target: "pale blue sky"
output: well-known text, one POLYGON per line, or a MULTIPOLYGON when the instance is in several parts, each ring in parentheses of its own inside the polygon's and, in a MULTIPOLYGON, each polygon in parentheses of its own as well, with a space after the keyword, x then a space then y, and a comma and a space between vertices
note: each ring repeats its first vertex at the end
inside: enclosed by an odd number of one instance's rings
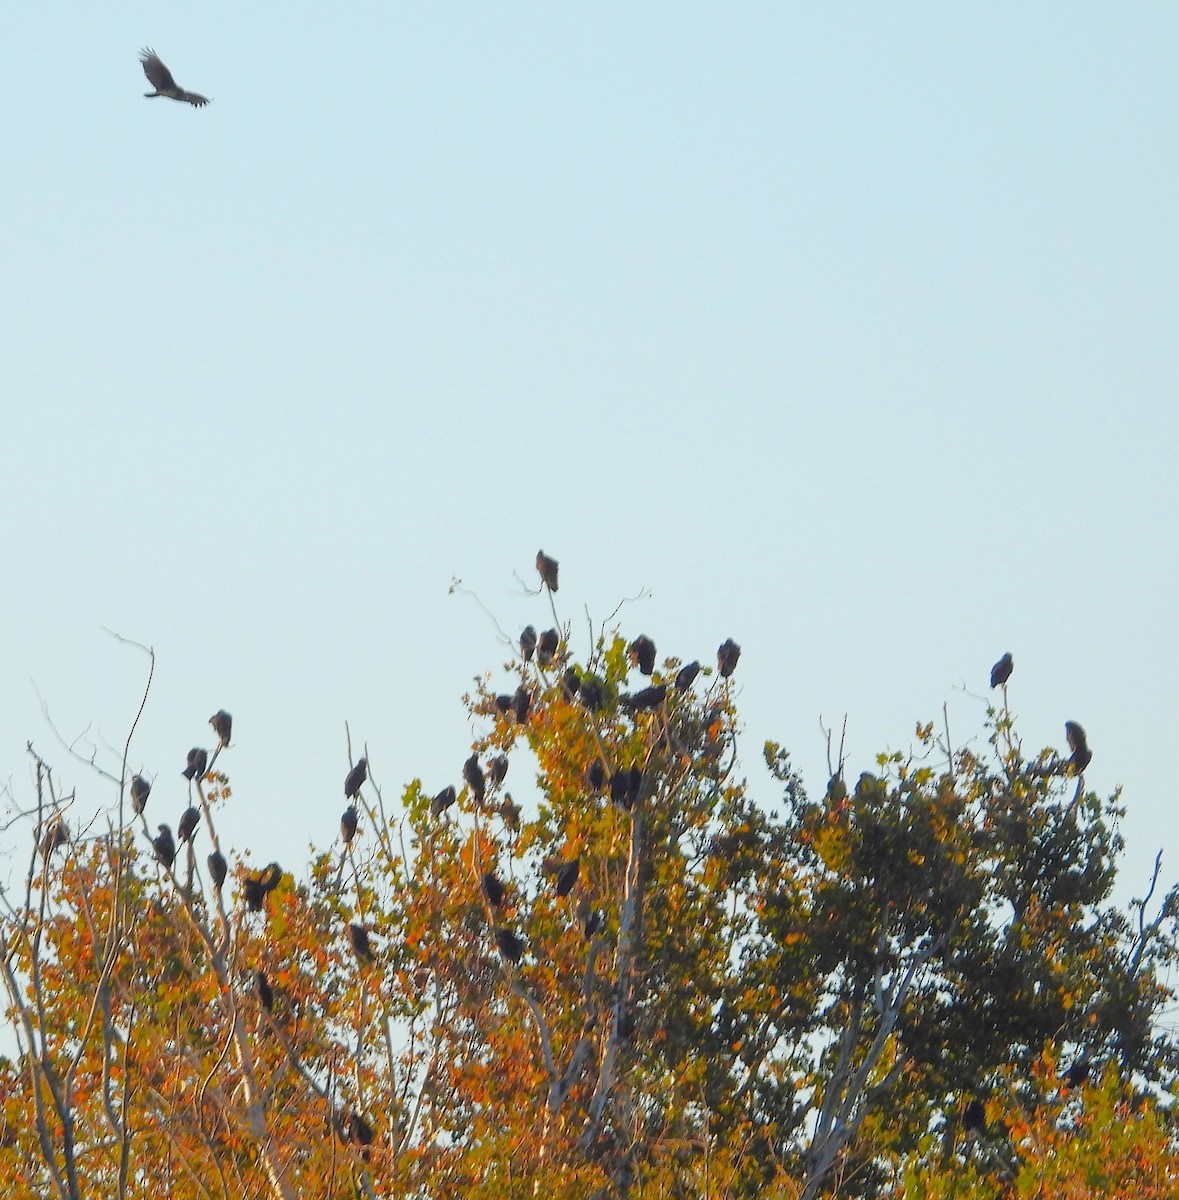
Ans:
POLYGON ((740 641, 745 765, 759 795, 773 796, 758 750, 766 736, 791 747, 812 789, 826 778, 819 722, 849 715, 852 774, 949 704, 956 736, 980 730, 988 668, 1008 648, 1017 658, 1012 697, 1028 744, 1062 743, 1066 717, 1089 729, 1096 789, 1126 784, 1127 890, 1137 891, 1160 844, 1179 877, 1179 844, 1169 787, 1179 646, 1174 616, 1177 430, 1179 10, 1162 5, 409 5, 27 6, 1 45, 0 394, 4 395, 0 775, 28 799, 27 738, 58 762, 91 811, 106 798, 95 779, 66 765, 42 722, 34 682, 65 733, 94 725, 119 742, 138 702, 143 662, 100 632, 103 624, 157 648, 157 680, 132 760, 158 779, 149 816, 174 823, 184 803, 183 757, 221 705, 236 717, 227 841, 295 866, 311 837, 330 842, 342 807, 346 719, 388 788, 420 773, 432 789, 456 780, 471 737, 459 699, 474 675, 506 657, 486 616, 447 587, 459 575, 513 632, 548 609, 522 593, 538 545, 561 559, 560 611, 579 630, 645 588, 650 597, 623 610, 625 631, 652 633, 661 652, 708 659, 725 636, 740 641), (215 98, 207 109, 143 98, 142 45, 157 49, 181 85, 215 98))

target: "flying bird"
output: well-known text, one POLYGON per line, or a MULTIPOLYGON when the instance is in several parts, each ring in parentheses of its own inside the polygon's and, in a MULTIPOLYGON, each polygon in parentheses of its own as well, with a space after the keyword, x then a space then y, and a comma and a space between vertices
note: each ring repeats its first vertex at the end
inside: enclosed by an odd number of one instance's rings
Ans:
POLYGON ((357 798, 361 787, 367 778, 367 758, 361 757, 347 775, 344 786, 345 797, 350 800, 357 798))
POLYGON ((219 851, 214 851, 207 858, 208 865, 215 890, 220 891, 224 883, 227 873, 227 861, 219 851))
POLYGON ((132 779, 130 785, 130 797, 132 808, 136 815, 142 815, 151 790, 151 783, 140 775, 136 775, 132 779))
POLYGON ((536 559, 536 567, 542 579, 542 584, 549 587, 550 591, 555 593, 558 589, 558 561, 542 552, 544 551, 539 549, 536 559))
POLYGON ((176 855, 176 848, 170 826, 161 823, 158 827, 159 832, 155 838, 151 839, 157 859, 167 868, 172 868, 176 855))
POLYGON ((628 656, 632 665, 637 666, 641 673, 648 676, 652 674, 656 656, 656 648, 654 642, 645 635, 641 635, 629 644, 628 651, 628 656))
POLYGON ((354 805, 349 805, 341 816, 341 836, 346 847, 350 845, 356 833, 358 824, 358 814, 354 805))
POLYGON ((733 674, 742 648, 730 638, 719 646, 717 651, 718 670, 721 677, 727 678, 733 674))
POLYGON ((352 923, 349 927, 349 939, 353 950, 358 960, 363 964, 373 963, 375 959, 375 953, 369 940, 368 932, 363 925, 352 923))
POLYGON ((194 747, 187 754, 186 766, 182 773, 187 780, 202 779, 207 772, 208 756, 206 749, 194 747))
POLYGON ((181 843, 192 841, 200 821, 200 810, 194 806, 189 806, 183 813, 178 825, 177 834, 181 843))
POLYGON ((1008 651, 993 665, 990 677, 990 685, 992 689, 998 686, 1005 686, 1013 671, 1013 655, 1008 651))
POLYGON ((231 738, 232 724, 232 716, 223 709, 217 712, 208 720, 219 738, 219 748, 227 746, 231 738))
POLYGON ((140 59, 145 75, 154 88, 154 92, 145 93, 145 98, 165 97, 189 103, 198 108, 211 102, 204 96, 183 90, 178 86, 169 70, 153 49, 146 48, 140 51, 140 59))
POLYGON ((506 890, 504 885, 493 872, 488 872, 483 874, 481 881, 482 890, 488 901, 494 907, 498 907, 502 904, 506 890))

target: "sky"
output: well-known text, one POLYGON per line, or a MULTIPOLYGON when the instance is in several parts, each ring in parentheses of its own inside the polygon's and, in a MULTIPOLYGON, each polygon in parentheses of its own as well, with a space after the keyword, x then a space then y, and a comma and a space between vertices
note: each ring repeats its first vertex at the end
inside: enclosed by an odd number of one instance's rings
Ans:
MULTIPOLYGON (((113 2, 96 10, 26 7, 19 36, 1 42, 0 459, 0 775, 11 810, 31 803, 30 740, 90 817, 115 799, 109 784, 67 755, 53 729, 113 771, 145 686, 146 656, 103 630, 155 648, 155 675, 130 762, 156 780, 149 817, 174 823, 187 800, 180 768, 219 707, 235 716, 222 844, 297 868, 337 835, 349 728, 389 798, 417 775, 431 791, 456 781, 474 735, 461 695, 510 656, 498 631, 549 623, 532 564, 539 546, 561 561, 558 610, 583 658, 589 628, 616 611, 624 634, 650 633, 661 653, 710 661, 722 639, 736 638, 743 766, 755 796, 777 795, 759 759, 767 737, 788 747, 812 792, 826 783, 824 727, 848 722, 848 774, 871 768, 877 751, 913 747, 915 724, 947 715, 959 745, 982 739, 990 664, 1010 649, 1016 664, 1009 694, 1027 750, 1063 745, 1066 718, 1088 729, 1095 791, 1125 787, 1123 896, 1141 895, 1160 848, 1165 882, 1179 879, 1179 839, 1166 777, 1179 659, 1174 461, 1177 429, 1179 9, 1160 5, 505 4, 174 5, 113 2), (139 47, 154 46, 181 85, 213 98, 205 109, 144 97, 139 47)), ((19 822, 0 834, 0 883, 22 869, 30 834, 19 822)))

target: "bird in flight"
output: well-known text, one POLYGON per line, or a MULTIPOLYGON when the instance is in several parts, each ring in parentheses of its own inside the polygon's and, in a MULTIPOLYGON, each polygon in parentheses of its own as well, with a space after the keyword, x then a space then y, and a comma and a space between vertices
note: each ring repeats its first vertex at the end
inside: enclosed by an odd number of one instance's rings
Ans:
POLYGON ((140 59, 145 75, 156 91, 144 94, 146 98, 165 97, 189 103, 196 107, 204 106, 210 102, 205 96, 183 90, 176 83, 171 73, 153 49, 146 48, 140 51, 140 59))

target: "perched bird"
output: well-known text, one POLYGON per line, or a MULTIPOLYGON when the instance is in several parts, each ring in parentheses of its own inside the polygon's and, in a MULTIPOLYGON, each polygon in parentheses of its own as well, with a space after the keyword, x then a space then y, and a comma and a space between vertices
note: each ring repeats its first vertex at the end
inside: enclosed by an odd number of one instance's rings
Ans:
POLYGON ((132 779, 130 785, 130 798, 132 809, 136 815, 142 815, 145 809, 146 803, 151 791, 151 783, 140 775, 135 775, 132 779))
POLYGON ((367 778, 367 761, 366 757, 361 757, 347 775, 344 786, 345 797, 350 800, 357 799, 361 787, 367 778))
POLYGON ((544 551, 539 549, 536 559, 536 567, 542 579, 542 584, 548 587, 554 594, 558 589, 558 561, 542 552, 544 551))
POLYGON ((230 742, 232 727, 232 716, 223 709, 217 712, 210 718, 209 723, 213 728, 219 739, 219 747, 226 747, 230 742))
POLYGON ((261 885, 266 893, 274 891, 281 882, 283 875, 282 867, 273 861, 261 872, 259 877, 261 885))
POLYGON ((214 889, 220 891, 224 883, 227 873, 227 863, 223 855, 219 851, 215 851, 208 856, 207 861, 214 889))
POLYGON ((970 1136, 979 1136, 985 1134, 987 1126, 986 1120, 985 1105, 981 1099, 974 1097, 966 1105, 962 1115, 962 1127, 970 1136))
POLYGON ((206 749, 195 747, 188 752, 186 768, 181 772, 188 780, 202 779, 207 772, 208 755, 206 749))
POLYGON ((458 795, 452 784, 443 789, 431 799, 430 810, 431 816, 437 817, 454 803, 458 795))
POLYGON ((282 868, 276 863, 272 863, 256 875, 246 877, 241 887, 248 911, 262 911, 265 895, 276 889, 282 878, 282 868))
POLYGON ((199 809, 194 806, 189 806, 182 815, 178 824, 177 835, 181 844, 192 841, 199 825, 201 814, 199 809))
POLYGON ((509 769, 509 759, 504 755, 499 755, 489 761, 488 770, 494 786, 502 783, 509 769))
POLYGON ((476 803, 482 803, 485 795, 485 778, 476 751, 465 762, 462 769, 463 778, 469 786, 476 803))
POLYGON ((591 907, 588 899, 583 899, 578 906, 578 918, 583 927, 584 936, 588 939, 593 937, 596 932, 600 929, 602 921, 601 913, 591 907))
POLYGON ((482 875, 481 884, 482 890, 489 903, 494 907, 498 907, 502 904, 506 890, 504 885, 493 872, 487 872, 482 875))
POLYGON ((578 697, 581 704, 590 712, 594 712, 602 708, 604 701, 604 691, 601 681, 594 677, 588 677, 581 681, 578 697))
POLYGON ((530 661, 537 646, 537 634, 535 628, 531 625, 527 625, 521 634, 519 641, 519 648, 522 656, 525 661, 530 661))
POLYGON ((507 828, 515 832, 520 829, 521 808, 513 800, 511 794, 507 793, 500 807, 500 814, 507 828))
POLYGON ((348 1142, 361 1147, 362 1157, 366 1162, 371 1154, 367 1148, 375 1139, 375 1132, 372 1126, 354 1110, 350 1110, 344 1124, 345 1137, 348 1142))
POLYGON ((496 941, 499 952, 506 959, 514 964, 518 964, 523 953, 524 945, 520 938, 507 928, 501 928, 496 931, 496 941))
POLYGON ((656 656, 656 648, 654 642, 645 635, 640 635, 629 644, 628 651, 628 656, 632 665, 637 666, 641 673, 648 676, 652 674, 656 656))
POLYGON ((602 791, 606 783, 606 772, 600 760, 595 759, 589 763, 584 773, 584 780, 593 792, 598 793, 602 791))
POLYGON ((62 817, 58 816, 48 825, 40 843, 40 850, 43 856, 47 858, 58 848, 69 843, 69 832, 68 825, 62 817))
POLYGON ((375 953, 372 948, 366 928, 362 924, 350 923, 348 929, 351 946, 357 958, 362 964, 375 962, 375 953))
POLYGON ((273 993, 264 971, 258 970, 255 976, 255 985, 261 1005, 268 1013, 273 1012, 273 993))
POLYGON ((529 690, 521 686, 514 692, 513 703, 515 717, 518 724, 523 724, 527 723, 532 698, 529 690))
POLYGON ((621 769, 615 772, 610 779, 611 802, 628 811, 633 809, 639 798, 643 774, 641 768, 635 767, 628 769, 621 769))
POLYGON ((1013 655, 1008 651, 993 665, 990 677, 990 685, 992 689, 998 686, 1006 685, 1013 671, 1013 655))
POLYGON ((566 897, 573 889, 579 876, 580 866, 580 856, 559 865, 556 871, 556 893, 558 897, 566 897))
POLYGON ((1073 721, 1067 721, 1065 725, 1066 737, 1072 753, 1069 762, 1074 771, 1078 773, 1086 769, 1092 759, 1092 753, 1087 743, 1087 737, 1083 727, 1073 721))
POLYGON ((663 685, 648 686, 633 695, 623 698, 622 703, 623 707, 632 713, 649 710, 656 708, 666 700, 667 687, 663 685))
POLYGON ((579 678, 575 669, 571 667, 564 672, 561 682, 563 692, 566 699, 571 702, 576 698, 580 684, 579 678))
POLYGON ((349 805, 342 815, 340 824, 342 839, 346 847, 350 845, 357 831, 358 821, 358 814, 355 805, 349 805))
POLYGON ((166 824, 161 824, 157 827, 159 831, 156 837, 151 840, 157 858, 165 867, 170 869, 174 862, 177 852, 170 827, 166 824))
POLYGON ((506 715, 514 711, 514 697, 510 694, 498 694, 494 701, 494 705, 497 711, 501 714, 506 715))
POLYGON ((1073 1062, 1062 1077, 1061 1089, 1062 1091, 1077 1087, 1086 1082, 1090 1075, 1091 1065, 1087 1054, 1083 1054, 1073 1062))
POLYGON ((675 678, 674 685, 677 691, 682 692, 687 691, 695 680, 701 669, 701 664, 697 661, 693 661, 680 669, 675 678))
POLYGON ((729 678, 734 672, 741 650, 739 645, 729 638, 718 647, 717 658, 719 675, 723 678, 729 678))
POLYGON ((144 48, 140 53, 140 59, 145 75, 155 90, 144 94, 146 98, 166 97, 189 103, 196 107, 207 105, 210 101, 207 97, 178 88, 169 70, 152 49, 144 48))
POLYGON ((558 650, 560 637, 559 632, 556 628, 550 628, 540 635, 537 646, 537 662, 542 667, 546 667, 551 664, 558 650))

